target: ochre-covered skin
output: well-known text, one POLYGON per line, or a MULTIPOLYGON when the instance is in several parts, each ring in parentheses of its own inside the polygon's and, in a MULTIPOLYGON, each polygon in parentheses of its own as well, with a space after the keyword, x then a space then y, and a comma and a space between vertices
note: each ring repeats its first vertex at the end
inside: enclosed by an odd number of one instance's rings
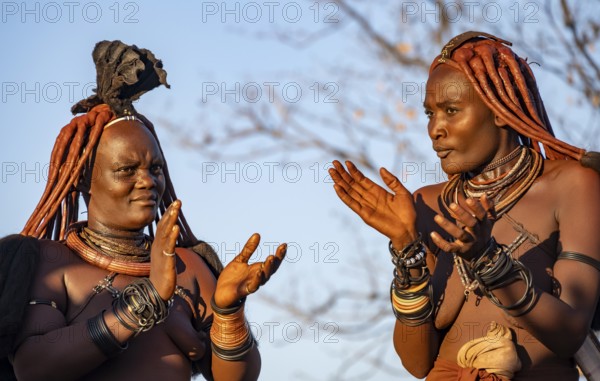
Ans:
MULTIPOLYGON (((442 169, 450 176, 458 176, 480 183, 501 183, 503 176, 516 165, 516 158, 492 170, 482 171, 486 166, 508 155, 520 146, 525 145, 545 154, 542 170, 525 192, 516 195, 520 182, 508 185, 499 201, 515 196, 516 201, 501 218, 496 218, 493 202, 485 197, 468 199, 460 188, 445 209, 440 197, 447 183, 426 186, 411 194, 397 178, 383 167, 380 171, 381 179, 389 191, 363 175, 353 163, 335 161, 330 172, 338 197, 367 224, 387 237, 396 249, 401 250, 421 235, 427 250, 427 266, 432 274, 432 298, 436 309, 433 318, 416 327, 406 326, 397 320, 394 332, 394 346, 405 368, 416 377, 437 380, 455 379, 468 380, 492 376, 478 370, 460 368, 456 365, 458 352, 467 342, 484 337, 492 321, 510 329, 521 366, 513 380, 575 381, 579 377, 572 358, 588 333, 599 297, 600 274, 593 266, 574 260, 556 260, 559 253, 570 250, 600 261, 600 173, 579 163, 590 153, 560 141, 554 137, 534 79, 528 65, 500 41, 476 37, 448 47, 432 64, 428 81, 424 107, 429 120, 427 128, 433 147, 440 159, 442 169), (465 289, 453 260, 454 254, 468 264, 481 254, 492 237, 501 245, 509 245, 523 232, 527 238, 511 255, 530 270, 537 298, 532 308, 522 316, 512 317, 476 289, 465 298, 465 289)), ((493 291, 503 306, 515 304, 527 290, 524 280, 517 280, 493 291)))
MULTIPOLYGON (((255 233, 249 239, 241 252, 224 268, 215 252, 194 236, 181 211, 182 203, 176 196, 164 155, 152 123, 132 108, 131 101, 167 80, 161 62, 148 51, 116 41, 98 43, 93 54, 99 76, 97 93, 76 105, 72 110, 85 113, 75 118, 61 130, 52 152, 48 181, 43 195, 21 234, 39 238, 39 263, 31 279, 23 280, 31 285, 30 300, 13 301, 26 305, 22 328, 16 339, 12 357, 15 373, 19 380, 147 380, 160 379, 182 381, 189 380, 194 372, 216 381, 255 381, 260 373, 261 361, 258 349, 252 340, 245 340, 246 346, 237 346, 226 338, 220 338, 223 348, 231 351, 220 357, 212 349, 209 329, 217 310, 237 305, 269 281, 285 257, 286 245, 282 244, 262 262, 248 263, 260 242, 260 236, 255 233), (119 320, 112 295, 105 290, 93 296, 93 291, 113 271, 118 273, 111 286, 120 292, 141 277, 147 278, 145 292, 154 295, 145 310, 167 310, 162 303, 173 297, 175 301, 170 314, 164 321, 135 336, 134 331, 145 325, 129 306, 142 299, 116 299, 122 314, 129 310, 129 321, 119 320), (87 221, 79 223, 104 239, 105 249, 82 240, 77 231, 77 245, 64 241, 67 231, 79 220, 78 203, 80 195, 87 205, 87 221), (90 318, 98 327, 105 323, 112 334, 109 351, 101 345, 109 336, 105 330, 100 333, 105 340, 92 340, 87 322, 90 318), (112 358, 115 339, 118 343, 117 349, 129 345, 127 349, 112 358), (135 251, 141 251, 144 262, 138 263, 135 251), (98 255, 104 256, 101 265, 92 259, 98 255), (124 76, 122 68, 132 70, 124 76), (145 244, 137 244, 139 236, 145 244)), ((239 326, 249 329, 243 313, 238 313, 239 326)), ((163 320, 164 316, 155 314, 150 319, 163 320)))
POLYGON ((477 39, 473 42, 469 41, 454 49, 450 57, 442 59, 440 55, 434 60, 430 68, 430 73, 440 65, 449 65, 461 71, 473 85, 474 90, 490 109, 509 124, 511 128, 523 136, 532 139, 532 145, 536 150, 541 151, 538 143, 543 145, 546 157, 550 159, 562 159, 569 158, 580 160, 586 150, 575 147, 555 138, 542 101, 531 69, 526 61, 515 54, 509 47, 498 41, 487 39, 477 39))

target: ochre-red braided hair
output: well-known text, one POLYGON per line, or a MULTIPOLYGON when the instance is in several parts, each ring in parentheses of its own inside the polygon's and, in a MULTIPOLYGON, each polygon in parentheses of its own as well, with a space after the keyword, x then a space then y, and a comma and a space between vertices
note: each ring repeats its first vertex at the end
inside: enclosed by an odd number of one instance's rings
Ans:
POLYGON ((64 239, 66 230, 71 223, 76 221, 79 209, 79 197, 80 193, 77 189, 81 175, 86 164, 99 141, 104 125, 115 118, 108 105, 100 105, 95 107, 87 113, 73 118, 69 124, 62 128, 57 138, 51 154, 48 178, 44 192, 33 213, 28 220, 21 234, 42 238, 60 240, 64 239))
MULTIPOLYGON (((89 202, 89 189, 92 179, 93 160, 105 125, 119 117, 131 115, 138 117, 153 136, 163 157, 165 157, 152 123, 142 115, 137 113, 133 104, 141 95, 161 85, 169 87, 166 79, 167 75, 160 60, 150 51, 117 40, 97 42, 92 54, 97 74, 97 87, 92 95, 74 105, 71 110, 75 114, 84 113, 74 118, 60 131, 51 154, 49 175, 44 192, 34 211, 20 234, 44 239, 64 240, 71 224, 78 221, 79 201, 82 195, 89 202)), ((190 248, 205 259, 214 275, 218 276, 223 267, 217 255, 209 245, 197 239, 191 230, 181 210, 177 222, 180 229, 177 246, 190 248)), ((157 215, 154 222, 148 226, 149 234, 153 236, 156 225, 170 204, 177 199, 165 159, 163 170, 165 181, 165 190, 160 201, 157 215)))
MULTIPOLYGON (((89 167, 91 156, 98 146, 105 125, 116 117, 107 104, 101 104, 94 107, 87 113, 76 117, 60 131, 52 151, 48 179, 44 192, 33 213, 20 234, 42 238, 64 240, 68 228, 71 224, 78 221, 79 201, 82 191, 81 183, 85 171, 92 171, 89 167)), ((169 205, 177 199, 165 160, 164 172, 166 187, 159 205, 159 214, 156 218, 155 224, 169 205)), ((186 221, 182 211, 180 212, 178 223, 180 230, 178 245, 185 246, 195 244, 197 240, 186 221)), ((152 123, 141 114, 136 114, 154 137, 164 158, 164 154, 152 123)), ((151 236, 155 226, 149 226, 151 236)))
POLYGON ((549 159, 573 159, 581 161, 584 166, 593 167, 599 171, 598 164, 599 154, 595 152, 587 152, 583 149, 571 145, 556 138, 553 131, 537 86, 535 78, 527 61, 516 55, 509 47, 511 43, 488 34, 480 32, 467 32, 453 38, 443 49, 441 54, 435 59, 430 67, 430 74, 439 64, 447 64, 463 72, 471 83, 476 92, 487 106, 521 136, 525 144, 542 153, 549 159))

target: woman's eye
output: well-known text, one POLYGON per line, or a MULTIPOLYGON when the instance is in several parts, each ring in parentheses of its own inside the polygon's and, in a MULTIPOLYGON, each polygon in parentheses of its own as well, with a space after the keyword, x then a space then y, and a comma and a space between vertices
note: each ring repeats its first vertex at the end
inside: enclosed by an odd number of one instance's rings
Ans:
POLYGON ((126 167, 118 169, 118 172, 121 174, 127 175, 132 174, 135 172, 135 168, 133 167, 126 167))
POLYGON ((426 116, 428 119, 432 117, 433 113, 429 110, 425 110, 424 112, 426 116))
POLYGON ((153 165, 151 168, 151 169, 154 173, 158 173, 162 172, 163 168, 163 166, 158 164, 157 165, 153 165))
POLYGON ((449 114, 455 114, 458 110, 454 108, 447 108, 446 112, 449 114))

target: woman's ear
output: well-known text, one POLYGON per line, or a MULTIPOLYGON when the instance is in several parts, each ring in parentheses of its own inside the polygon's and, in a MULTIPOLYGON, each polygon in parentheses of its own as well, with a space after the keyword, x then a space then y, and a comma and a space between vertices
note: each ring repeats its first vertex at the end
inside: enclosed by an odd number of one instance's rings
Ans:
POLYGON ((504 121, 505 120, 497 115, 495 115, 494 121, 496 126, 499 127, 503 127, 507 126, 507 123, 504 121))

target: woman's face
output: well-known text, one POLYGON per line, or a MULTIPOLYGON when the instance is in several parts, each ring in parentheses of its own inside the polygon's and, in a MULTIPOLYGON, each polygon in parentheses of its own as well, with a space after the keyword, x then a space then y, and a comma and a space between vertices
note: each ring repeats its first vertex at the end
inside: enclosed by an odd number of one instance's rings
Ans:
POLYGON ((164 161, 156 141, 148 129, 138 121, 121 121, 104 130, 97 149, 93 166, 88 209, 88 219, 90 225, 98 223, 111 229, 131 231, 138 231, 146 227, 155 219, 165 187, 165 179, 163 173, 164 161))
POLYGON ((429 119, 428 126, 428 133, 433 143, 433 147, 441 161, 442 168, 448 175, 472 171, 482 167, 493 160, 498 152, 502 136, 499 126, 503 124, 483 102, 465 75, 451 66, 443 64, 436 67, 431 73, 427 83, 424 105, 425 111, 429 119))

